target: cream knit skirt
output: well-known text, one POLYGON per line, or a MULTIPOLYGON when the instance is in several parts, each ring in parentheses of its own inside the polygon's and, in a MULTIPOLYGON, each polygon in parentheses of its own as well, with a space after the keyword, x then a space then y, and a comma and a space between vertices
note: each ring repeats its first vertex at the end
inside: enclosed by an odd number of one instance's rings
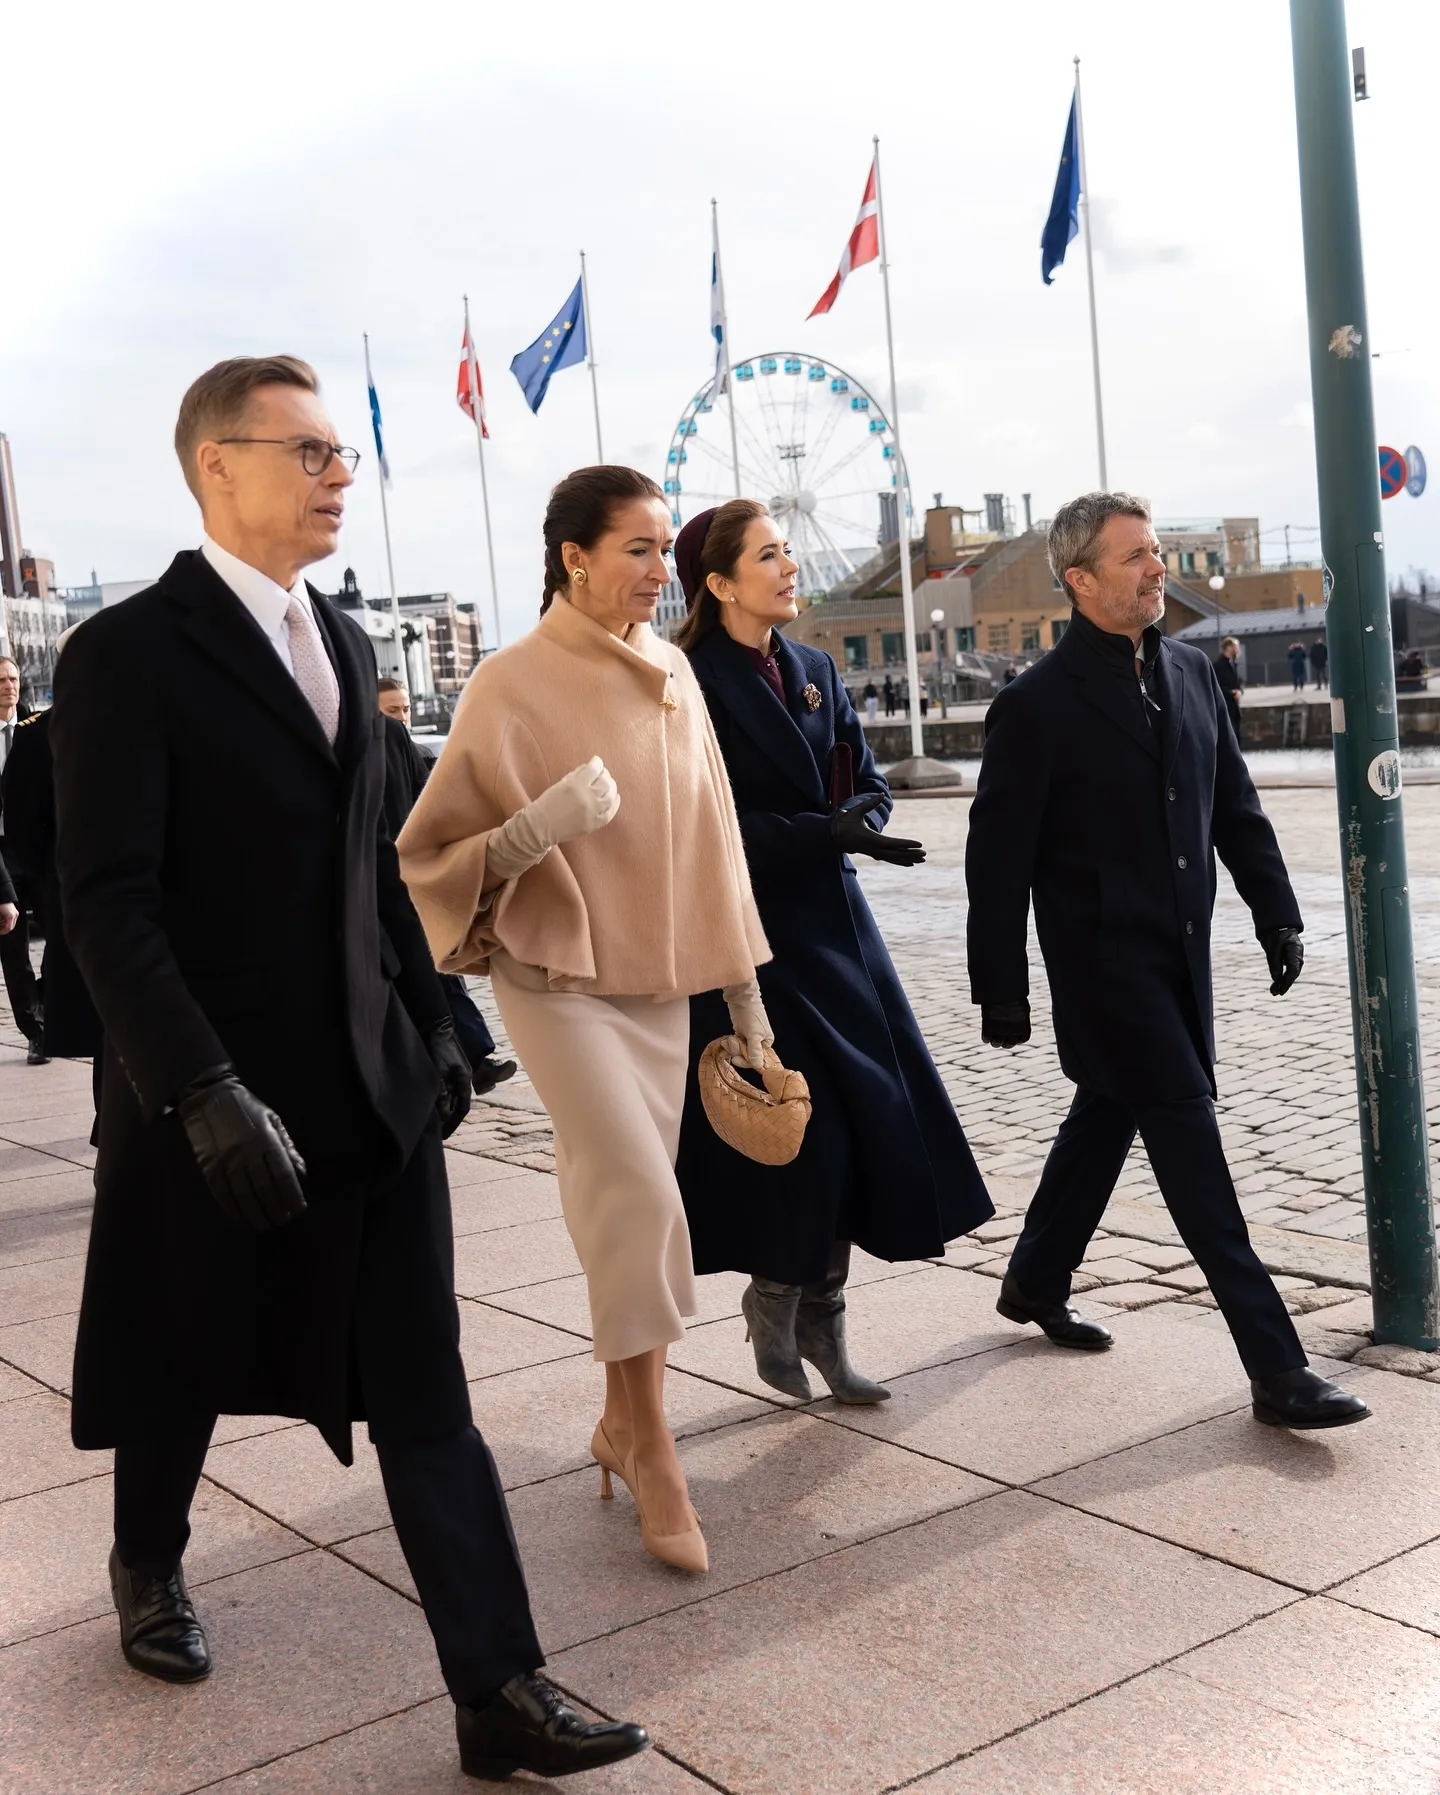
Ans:
POLYGON ((548 989, 544 973, 498 953, 490 963, 493 989, 506 1032, 554 1126, 559 1188, 566 1225, 588 1282, 595 1360, 622 1360, 684 1337, 683 1317, 696 1312, 691 1244, 675 1172, 688 1062, 690 1011, 688 999, 658 1002, 648 997, 607 997, 548 989))

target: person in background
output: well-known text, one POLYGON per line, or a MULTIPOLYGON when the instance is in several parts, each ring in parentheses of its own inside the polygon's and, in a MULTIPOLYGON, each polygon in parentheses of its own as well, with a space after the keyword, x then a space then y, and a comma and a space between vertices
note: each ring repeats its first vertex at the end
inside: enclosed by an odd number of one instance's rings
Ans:
POLYGON ((742 1271, 751 1277, 741 1301, 761 1379, 802 1402, 812 1396, 803 1361, 815 1365, 837 1401, 859 1404, 884 1401, 890 1391, 854 1370, 844 1327, 852 1245, 889 1262, 943 1256, 947 1242, 988 1220, 994 1209, 861 887, 851 855, 894 867, 914 867, 925 858, 920 843, 883 834, 893 802, 833 660, 821 649, 788 642, 781 629, 796 616, 795 561, 765 505, 739 498, 689 520, 677 539, 675 561, 690 612, 677 637, 701 685, 733 790, 761 921, 775 956, 759 971, 761 993, 778 1031, 784 1063, 807 1078, 813 1109, 798 1156, 784 1167, 756 1164, 721 1142, 704 1115, 696 1074, 703 1050, 725 1029, 719 994, 698 995, 691 1004, 689 1077, 677 1169, 699 1272, 742 1271))
MULTIPOLYGON (((433 762, 416 747, 409 732, 411 710, 408 690, 395 678, 387 676, 378 680, 378 706, 385 719, 386 774, 384 812, 392 842, 398 837, 430 775, 433 762)), ((518 1064, 513 1060, 496 1060, 496 1044, 484 1018, 471 996, 464 979, 455 973, 439 975, 459 1042, 471 1065, 473 1089, 481 1097, 514 1076, 518 1064)))
POLYGON ((1239 664, 1240 645, 1237 638, 1229 636, 1222 641, 1220 653, 1213 663, 1220 688, 1225 699, 1228 715, 1238 743, 1241 738, 1240 699, 1244 689, 1239 664))
POLYGON ((876 722, 878 711, 879 693, 872 680, 867 682, 863 692, 866 720, 871 723, 876 722))
POLYGON ((896 709, 896 694, 894 684, 891 676, 887 674, 883 682, 883 695, 885 714, 887 718, 893 717, 896 709))
MULTIPOLYGON (((14 926, 0 936, 0 969, 15 1021, 28 1043, 27 1064, 44 1065, 49 1059, 44 1040, 43 989, 36 978, 32 961, 29 917, 39 900, 27 876, 16 864, 9 873, 18 915, 14 926)), ((21 699, 21 677, 17 663, 9 656, 0 656, 0 775, 12 749, 17 727, 33 714, 31 707, 21 699)), ((0 852, 4 852, 5 817, 0 805, 0 852)))
MULTIPOLYGON (((97 1129, 103 1061, 103 1034, 93 1003, 68 946, 62 922, 59 881, 55 861, 57 831, 51 734, 53 709, 34 713, 17 725, 0 780, 0 801, 5 811, 5 852, 22 871, 34 895, 44 935, 41 984, 44 998, 44 1036, 30 1044, 28 1064, 42 1063, 52 1056, 92 1060, 97 1129)), ((79 626, 64 630, 56 642, 57 659, 79 626)))
POLYGON ((1328 686, 1328 644, 1323 635, 1316 638, 1309 649, 1309 660, 1317 691, 1328 686))
POLYGON ((1011 684, 1018 676, 1018 670, 1012 661, 1006 668, 1003 677, 1003 683, 1007 686, 1011 684))
POLYGON ((1306 684, 1307 656, 1304 644, 1298 640, 1292 642, 1286 653, 1292 676, 1292 689, 1298 691, 1303 690, 1306 684))
POLYGON ((997 1307, 1008 1320, 1038 1324, 1054 1343, 1084 1350, 1110 1347, 1110 1330, 1080 1316, 1069 1301, 1071 1285, 1138 1132, 1167 1210, 1219 1305, 1249 1378, 1254 1418, 1272 1426, 1324 1429, 1366 1419, 1367 1405, 1311 1370, 1289 1312, 1251 1244, 1217 1125, 1211 943, 1217 853, 1252 916, 1275 998, 1287 992, 1303 970, 1302 920, 1276 839, 1226 718, 1215 671, 1201 650, 1163 635, 1165 564, 1146 501, 1124 492, 1091 492, 1060 507, 1048 530, 1048 561, 1074 612, 1056 647, 991 705, 966 849, 970 983, 986 1044, 1010 1050, 1030 1039, 1027 917, 1031 904, 1051 991, 1055 1037, 1063 1072, 1076 1086, 1010 1259, 997 1307))
POLYGON ((696 1305, 690 1240, 674 1166, 686 1089, 692 995, 720 988, 729 1014, 731 1055, 759 1070, 773 1038, 754 969, 770 955, 755 906, 733 800, 704 700, 686 657, 650 627, 662 591, 672 578, 670 509, 658 484, 632 468, 604 464, 575 471, 553 488, 543 524, 544 583, 539 626, 477 667, 459 701, 446 748, 400 839, 401 866, 441 969, 489 972, 507 1033, 554 1126, 558 1182, 566 1223, 588 1283, 594 1357, 606 1365, 606 1402, 591 1443, 605 1497, 618 1474, 635 1498, 643 1549, 674 1567, 703 1575, 709 1559, 664 1408, 666 1357, 696 1305))
MULTIPOLYGON (((137 1672, 178 1684, 210 1675, 212 1654, 182 1573, 191 1509, 218 1414, 281 1415, 312 1423, 342 1464, 353 1462, 353 1422, 366 1421, 392 1517, 452 1697, 462 1768, 475 1777, 566 1774, 631 1757, 649 1742, 638 1726, 590 1723, 547 1680, 499 1472, 472 1418, 453 1277, 453 1232, 443 1144, 472 1103, 469 1072, 382 818, 385 766, 372 647, 362 630, 304 580, 303 568, 335 554, 357 453, 339 445, 307 363, 275 356, 225 360, 196 379, 181 402, 174 446, 205 526, 202 547, 180 552, 157 584, 86 620, 57 663, 53 721, 58 867, 67 937, 104 1027, 107 1053, 94 1206, 75 1356, 72 1437, 81 1450, 114 1449, 112 1583, 124 1656, 137 1672)), ((270 1698, 280 1710, 326 1672, 298 1614, 280 1616, 268 1653, 295 1669, 270 1698)), ((136 1724, 183 1734, 183 1720, 153 1699, 136 1702, 136 1724)))

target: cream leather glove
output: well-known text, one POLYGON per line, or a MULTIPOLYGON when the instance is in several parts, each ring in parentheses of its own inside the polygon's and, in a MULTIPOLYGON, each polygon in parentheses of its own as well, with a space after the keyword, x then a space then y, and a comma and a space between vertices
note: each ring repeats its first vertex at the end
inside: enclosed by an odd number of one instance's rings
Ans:
POLYGON ((758 979, 752 976, 750 980, 724 988, 722 994, 729 1011, 734 1034, 731 1038, 733 1045, 731 1057, 758 1072, 763 1072, 766 1048, 773 1047, 775 1037, 762 1001, 758 979))
POLYGON ((539 862, 554 846, 598 830, 614 818, 620 804, 619 790, 598 755, 559 780, 489 835, 486 850, 486 870, 501 880, 513 879, 539 862))

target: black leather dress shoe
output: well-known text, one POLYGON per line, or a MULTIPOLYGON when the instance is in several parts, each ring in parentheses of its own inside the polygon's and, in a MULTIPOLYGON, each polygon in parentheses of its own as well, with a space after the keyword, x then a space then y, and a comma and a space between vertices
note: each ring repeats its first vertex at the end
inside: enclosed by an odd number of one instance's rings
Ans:
POLYGON ((126 1660, 139 1671, 168 1682, 189 1683, 208 1677, 213 1666, 206 1636, 190 1599, 181 1568, 165 1579, 127 1570, 112 1547, 108 1566, 112 1591, 120 1621, 122 1649, 126 1660))
POLYGON ((1047 1302, 1030 1299, 1008 1273, 1002 1282, 997 1310, 1003 1317, 1017 1323, 1034 1323, 1040 1326, 1051 1341, 1062 1346, 1084 1350, 1104 1350, 1114 1342, 1111 1332, 1099 1323, 1085 1320, 1069 1302, 1047 1302))
POLYGON ((477 1707, 456 1703, 456 1721, 462 1768, 468 1775, 502 1782, 520 1768, 541 1776, 560 1777, 608 1765, 636 1755, 650 1744, 645 1729, 631 1723, 589 1723, 540 1675, 525 1673, 512 1677, 488 1703, 477 1707))
POLYGON ((512 1060, 498 1061, 489 1055, 472 1064, 472 1082, 475 1094, 483 1096, 500 1084, 513 1077, 517 1070, 517 1063, 512 1060))
POLYGON ((51 1057, 45 1047, 43 1031, 29 1039, 27 1050, 27 1066, 44 1065, 51 1063, 51 1057))
POLYGON ((1362 1398, 1346 1392, 1307 1366, 1251 1381, 1253 1417, 1268 1425, 1306 1430, 1345 1426, 1370 1418, 1372 1412, 1362 1398))

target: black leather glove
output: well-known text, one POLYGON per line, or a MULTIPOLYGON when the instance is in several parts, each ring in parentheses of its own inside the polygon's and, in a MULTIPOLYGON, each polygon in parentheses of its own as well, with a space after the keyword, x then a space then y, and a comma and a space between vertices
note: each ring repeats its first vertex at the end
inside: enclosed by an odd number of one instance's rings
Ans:
POLYGON ((452 1019, 448 1016, 431 1027, 424 1037, 426 1046, 442 1084, 437 1110, 443 1138, 449 1138, 465 1119, 471 1106, 473 1094, 473 1072, 469 1061, 460 1045, 452 1019))
POLYGON ((1015 1002, 981 1005, 982 1039, 985 1044, 1006 1049, 1012 1049, 1028 1042, 1031 1036, 1030 1007, 1027 999, 1015 1002))
POLYGON ((1299 978, 1304 962, 1304 951, 1300 930, 1289 925, 1268 930, 1260 939, 1266 955, 1272 979, 1270 995, 1283 995, 1299 978))
POLYGON ((830 821, 832 839, 840 853, 866 855, 889 864, 911 866, 924 862, 926 855, 923 845, 917 841, 890 837, 869 826, 866 817, 885 801, 882 794, 871 794, 850 806, 833 812, 830 821))
POLYGON ((212 1194, 226 1216, 259 1232, 281 1227, 302 1214, 307 1207, 300 1182, 306 1168, 278 1115, 238 1080, 233 1068, 225 1067, 202 1075, 181 1093, 175 1104, 193 1154, 212 1194))

